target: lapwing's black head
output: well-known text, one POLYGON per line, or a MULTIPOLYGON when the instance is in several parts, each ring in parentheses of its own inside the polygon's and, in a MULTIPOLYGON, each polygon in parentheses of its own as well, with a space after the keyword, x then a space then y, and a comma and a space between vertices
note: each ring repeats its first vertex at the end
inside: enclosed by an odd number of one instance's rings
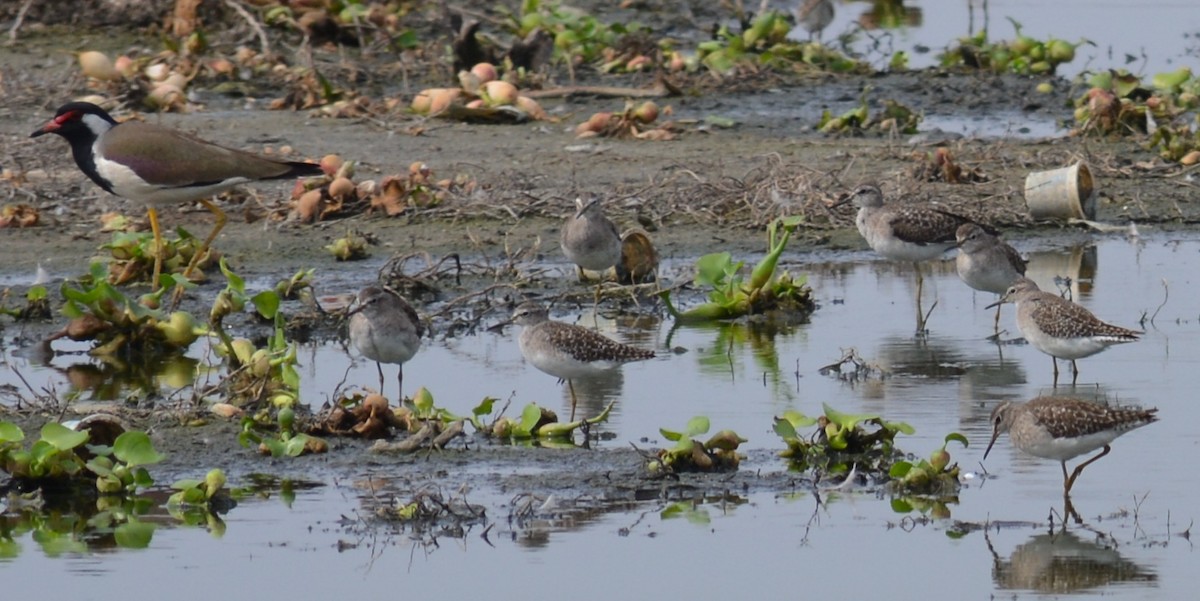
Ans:
POLYGON ((118 123, 105 111, 97 105, 86 102, 72 102, 63 105, 58 109, 54 118, 29 136, 38 137, 45 134, 52 133, 57 134, 72 142, 86 140, 89 144, 118 123))

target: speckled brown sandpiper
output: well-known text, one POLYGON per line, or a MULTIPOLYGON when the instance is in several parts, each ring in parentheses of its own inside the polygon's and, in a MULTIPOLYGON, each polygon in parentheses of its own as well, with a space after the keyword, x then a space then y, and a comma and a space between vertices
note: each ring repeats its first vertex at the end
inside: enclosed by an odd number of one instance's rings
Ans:
POLYGON ((538 303, 530 301, 518 305, 510 321, 524 327, 518 340, 520 350, 525 359, 541 371, 566 381, 571 395, 573 421, 577 401, 571 379, 602 372, 628 362, 651 359, 655 357, 655 352, 617 342, 585 327, 551 320, 547 309, 538 303))
POLYGON ((885 204, 883 193, 877 186, 866 184, 859 186, 847 197, 834 205, 838 206, 852 201, 857 208, 856 225, 860 233, 874 251, 888 260, 912 262, 916 271, 917 283, 917 324, 919 332, 925 329, 925 317, 920 309, 923 284, 923 275, 919 263, 937 259, 955 243, 957 230, 962 224, 974 222, 968 218, 929 204, 907 203, 885 204))
MULTIPOLYGON (((1016 280, 1024 276, 1026 269, 1026 262, 1015 249, 977 224, 965 223, 956 230, 956 246, 958 250, 956 261, 956 270, 961 280, 973 289, 1002 295, 1016 280)), ((994 323, 994 334, 999 335, 1000 305, 997 305, 994 323)))
POLYGON ((1029 343, 1042 352, 1051 356, 1054 367, 1054 385, 1057 386, 1058 374, 1057 359, 1071 360, 1073 373, 1072 385, 1076 384, 1078 376, 1077 359, 1095 355, 1113 345, 1137 341, 1142 332, 1128 329, 1103 322, 1085 308, 1058 295, 1040 290, 1035 282, 1023 276, 1011 285, 1000 300, 987 308, 1010 302, 1017 303, 1017 327, 1029 343))
POLYGON ((1007 432, 1014 447, 1035 457, 1057 460, 1061 463, 1064 480, 1064 495, 1068 495, 1076 479, 1084 468, 1110 452, 1110 443, 1122 434, 1156 421, 1156 409, 1117 408, 1081 399, 1061 397, 1039 397, 1024 403, 1004 402, 996 406, 991 413, 992 436, 984 456, 985 460, 1000 434, 1007 432), (1077 466, 1068 477, 1066 461, 1101 448, 1100 453, 1077 466))

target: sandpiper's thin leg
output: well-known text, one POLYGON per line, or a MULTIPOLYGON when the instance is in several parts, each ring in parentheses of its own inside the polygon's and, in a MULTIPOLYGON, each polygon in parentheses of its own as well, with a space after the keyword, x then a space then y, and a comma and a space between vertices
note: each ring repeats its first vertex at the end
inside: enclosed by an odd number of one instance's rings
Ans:
POLYGON ((376 363, 379 379, 379 394, 383 395, 384 389, 384 376, 381 363, 377 361, 376 363))
POLYGON ((1065 493, 1069 493, 1072 486, 1077 477, 1080 475, 1084 468, 1094 462, 1108 454, 1111 450, 1110 445, 1105 445, 1100 453, 1077 466, 1071 475, 1066 485, 1066 489, 1065 493))
POLYGON ((1059 379, 1059 371, 1057 365, 1057 360, 1055 357, 1051 356, 1053 367, 1053 386, 1057 388, 1058 377, 1059 379))
POLYGON ((571 398, 571 412, 570 417, 568 421, 574 421, 576 411, 577 401, 576 394, 574 390, 572 381, 568 378, 567 382, 571 398))
POLYGON ((1075 360, 1071 360, 1072 371, 1073 373, 1072 382, 1072 386, 1075 386, 1079 373, 1076 362, 1075 360))

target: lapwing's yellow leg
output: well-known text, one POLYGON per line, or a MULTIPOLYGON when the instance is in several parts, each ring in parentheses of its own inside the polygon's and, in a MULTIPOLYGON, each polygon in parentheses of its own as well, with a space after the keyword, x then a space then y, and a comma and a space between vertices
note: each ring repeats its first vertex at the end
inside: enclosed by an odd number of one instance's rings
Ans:
MULTIPOLYGON (((183 280, 188 280, 192 272, 207 253, 211 245, 227 222, 227 215, 212 201, 205 199, 198 201, 213 214, 215 218, 214 227, 197 250, 182 274, 183 280)), ((184 289, 182 285, 177 287, 173 295, 172 304, 177 306, 181 300, 184 289)))

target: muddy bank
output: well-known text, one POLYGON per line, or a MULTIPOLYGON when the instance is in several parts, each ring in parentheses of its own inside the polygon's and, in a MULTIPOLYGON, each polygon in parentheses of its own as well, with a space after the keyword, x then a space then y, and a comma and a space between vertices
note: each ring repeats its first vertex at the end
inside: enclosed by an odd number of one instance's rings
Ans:
MULTIPOLYGON (((1035 93, 1033 79, 928 72, 901 75, 818 77, 805 82, 769 81, 739 93, 689 87, 687 94, 666 100, 681 131, 674 141, 576 140, 572 128, 595 111, 621 109, 622 100, 585 98, 545 101, 554 121, 519 125, 473 125, 421 119, 399 112, 369 118, 325 119, 302 112, 261 110, 265 98, 229 99, 198 89, 204 111, 144 117, 229 146, 258 150, 290 145, 297 156, 314 159, 332 152, 359 163, 359 179, 406 172, 411 162, 422 161, 442 177, 466 176, 477 183, 472 192, 453 194, 439 206, 413 210, 394 218, 364 213, 306 226, 289 216, 286 185, 263 185, 221 200, 232 221, 215 244, 251 282, 270 282, 313 267, 318 293, 349 293, 374 280, 379 267, 391 256, 425 252, 432 260, 456 252, 472 269, 461 283, 442 280, 442 300, 520 278, 523 291, 555 296, 571 289, 574 282, 542 267, 563 262, 557 246, 559 224, 578 194, 599 195, 618 225, 646 227, 664 257, 686 265, 699 255, 724 249, 743 256, 763 251, 765 225, 776 216, 802 214, 807 219, 785 259, 797 263, 815 251, 865 248, 852 225, 852 208, 831 209, 834 200, 860 182, 879 182, 890 198, 941 202, 1003 228, 1010 237, 1056 235, 1060 226, 1032 224, 1023 209, 1022 187, 1026 173, 1087 160, 1097 178, 1099 221, 1185 227, 1200 218, 1185 169, 1166 166, 1134 142, 1089 139, 1004 137, 944 139, 957 161, 980 175, 976 183, 957 185, 917 178, 934 147, 910 144, 906 136, 824 136, 812 129, 823 110, 846 111, 869 85, 873 111, 890 98, 923 111, 930 121, 945 115, 969 122, 985 115, 1007 114, 1020 134, 1020 121, 1054 122, 1070 112, 1064 106, 1080 92, 1059 79, 1049 94, 1035 93), (323 248, 351 228, 376 241, 368 262, 338 264, 323 248), (730 119, 731 127, 710 125, 707 117, 730 119)), ((0 138, 13 176, 0 183, 8 201, 32 204, 44 219, 41 227, 3 231, 5 257, 0 274, 18 296, 42 266, 55 281, 80 275, 110 235, 99 231, 98 216, 113 209, 141 219, 144 208, 101 192, 77 170, 61 140, 27 138, 61 101, 85 91, 70 55, 35 33, 25 45, 0 51, 8 93, 0 112, 0 138)), ((473 442, 471 449, 391 458, 365 454, 365 443, 337 440, 328 455, 284 461, 262 459, 236 445, 237 426, 213 419, 202 427, 181 427, 172 407, 131 416, 135 426, 149 428, 170 458, 163 471, 187 476, 195 466, 222 467, 234 477, 262 470, 330 478, 369 471, 465 475, 498 490, 566 491, 624 499, 654 493, 664 485, 643 473, 643 457, 615 442, 598 451, 537 451, 473 442), (521 470, 534 467, 539 471, 533 479, 521 470)), ((738 474, 694 477, 671 483, 711 491, 740 488, 786 490, 797 485, 780 460, 764 454, 752 456, 738 474)), ((202 233, 210 226, 209 214, 197 206, 165 211, 165 223, 202 233)), ((62 325, 59 319, 7 328, 5 338, 25 347, 62 325)), ((223 284, 218 277, 190 293, 186 307, 201 312, 223 284)), ((436 80, 380 83, 378 92, 404 95, 436 80)), ((686 268, 666 273, 668 284, 691 278, 686 268)), ((632 76, 622 83, 644 87, 649 79, 632 76)), ((422 312, 438 311, 437 302, 419 307, 422 312)), ((24 422, 35 427, 45 414, 24 422)))

